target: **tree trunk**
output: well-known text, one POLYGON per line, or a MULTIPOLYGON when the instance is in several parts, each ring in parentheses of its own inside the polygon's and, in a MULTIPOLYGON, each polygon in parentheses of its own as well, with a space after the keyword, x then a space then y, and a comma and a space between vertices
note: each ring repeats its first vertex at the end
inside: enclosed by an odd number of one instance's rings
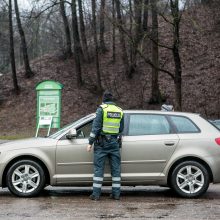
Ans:
POLYGON ((115 24, 114 26, 115 18, 115 0, 112 0, 112 18, 113 22, 112 29, 112 61, 115 62, 116 58, 115 42, 115 24))
POLYGON ((172 49, 175 66, 175 76, 174 80, 175 88, 175 110, 180 111, 182 111, 182 71, 180 54, 179 49, 180 42, 179 29, 180 19, 179 4, 178 0, 170 0, 171 13, 172 13, 174 27, 173 30, 173 51, 172 49))
POLYGON ((121 4, 120 0, 115 0, 117 15, 117 25, 119 29, 120 34, 119 36, 120 40, 120 44, 122 53, 122 58, 125 71, 125 73, 127 77, 127 78, 131 78, 130 73, 129 62, 126 49, 125 39, 123 31, 123 28, 124 24, 122 19, 120 5, 121 4))
POLYGON ((80 40, 79 32, 78 21, 76 6, 76 0, 72 0, 72 20, 74 21, 73 26, 74 24, 73 31, 74 32, 75 32, 74 34, 78 49, 80 53, 81 58, 85 59, 84 58, 84 56, 80 40))
POLYGON ((29 60, 28 56, 27 47, 25 36, 22 26, 20 18, 20 16, 17 0, 14 0, 15 9, 17 24, 20 36, 22 48, 23 54, 24 63, 25 67, 25 76, 28 78, 32 77, 34 75, 30 67, 29 60))
POLYGON ((152 67, 152 75, 151 94, 150 103, 154 104, 155 103, 161 103, 161 95, 158 82, 158 77, 159 59, 159 50, 158 45, 159 41, 158 36, 158 18, 157 5, 158 1, 156 0, 151 0, 150 2, 151 6, 152 24, 152 61, 153 65, 157 68, 152 67))
POLYGON ((10 42, 10 58, 11 64, 12 74, 14 89, 16 93, 19 93, 19 88, 17 79, 16 70, 15 60, 14 51, 14 46, 13 31, 12 14, 12 3, 11 1, 13 0, 9 0, 9 26, 10 42))
MULTIPOLYGON (((182 111, 182 78, 177 76, 177 74, 174 80, 175 88, 175 110, 178 111, 182 111)), ((178 75, 180 74, 179 72, 178 75)), ((175 73, 176 75, 176 72, 175 73)))
POLYGON ((66 43, 65 56, 68 58, 72 56, 73 55, 71 47, 71 36, 70 32, 69 23, 66 15, 65 6, 64 0, 60 0, 60 11, 62 16, 64 27, 65 35, 66 39, 66 43))
POLYGON ((88 61, 90 61, 90 55, 89 57, 88 47, 86 35, 85 28, 84 17, 83 13, 82 0, 78 0, 79 17, 80 24, 80 28, 82 43, 83 50, 85 58, 88 61))
MULTIPOLYGON (((129 24, 130 22, 129 27, 129 32, 130 36, 132 36, 133 24, 133 15, 132 4, 132 0, 129 0, 129 24)), ((130 63, 133 63, 133 42, 131 39, 129 42, 129 53, 130 63)))
POLYGON ((141 27, 142 21, 142 0, 134 0, 134 12, 135 28, 135 41, 134 39, 135 43, 136 48, 137 46, 140 41, 142 37, 142 25, 141 27))
POLYGON ((96 68, 97 82, 98 90, 101 91, 102 91, 101 78, 100 69, 99 58, 98 43, 96 25, 96 0, 91 0, 92 8, 92 23, 93 35, 95 47, 95 56, 96 68))
POLYGON ((105 30, 105 15, 104 17, 105 13, 105 0, 101 0, 100 13, 100 36, 99 43, 100 51, 102 52, 106 52, 107 50, 105 44, 104 36, 105 30))
POLYGON ((83 83, 82 77, 81 64, 80 57, 82 57, 82 50, 81 48, 79 35, 78 28, 77 16, 76 9, 76 0, 72 0, 72 23, 73 31, 74 49, 74 55, 76 70, 77 78, 77 82, 78 86, 81 86, 83 83))
POLYGON ((149 4, 149 0, 144 0, 144 4, 143 19, 143 25, 142 23, 143 32, 147 32, 148 30, 148 12, 149 4))
MULTIPOLYGON (((131 73, 135 71, 136 67, 137 57, 137 49, 139 44, 142 37, 142 0, 134 0, 134 19, 135 23, 134 28, 134 36, 132 52, 133 55, 132 56, 133 60, 132 58, 131 70, 130 71, 131 73)), ((132 75, 131 76, 132 78, 132 75)))

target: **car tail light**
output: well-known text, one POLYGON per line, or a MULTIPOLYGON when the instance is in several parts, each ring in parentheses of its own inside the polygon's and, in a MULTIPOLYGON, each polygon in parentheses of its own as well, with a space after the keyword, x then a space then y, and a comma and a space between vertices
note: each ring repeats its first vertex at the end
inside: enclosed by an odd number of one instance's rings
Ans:
POLYGON ((216 138, 215 140, 218 145, 220 145, 220 138, 216 138))

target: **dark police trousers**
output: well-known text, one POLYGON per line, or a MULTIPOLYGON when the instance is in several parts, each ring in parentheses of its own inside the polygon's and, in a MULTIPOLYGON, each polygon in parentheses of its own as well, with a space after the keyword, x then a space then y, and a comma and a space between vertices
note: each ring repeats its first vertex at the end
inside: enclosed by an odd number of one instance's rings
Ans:
POLYGON ((103 138, 103 146, 101 146, 97 144, 94 145, 94 167, 93 188, 93 195, 97 197, 99 197, 101 193, 101 189, 103 181, 105 164, 106 159, 108 157, 111 170, 112 182, 112 195, 116 196, 120 196, 121 176, 121 161, 120 150, 118 142, 116 137, 111 137, 108 141, 103 138))

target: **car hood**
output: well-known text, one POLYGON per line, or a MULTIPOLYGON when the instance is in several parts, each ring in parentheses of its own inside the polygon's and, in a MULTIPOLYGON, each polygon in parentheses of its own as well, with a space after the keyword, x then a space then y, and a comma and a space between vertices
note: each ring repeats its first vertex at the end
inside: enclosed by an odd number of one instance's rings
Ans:
POLYGON ((6 142, 7 143, 1 143, 0 146, 0 150, 12 150, 26 148, 32 148, 48 146, 55 146, 57 142, 57 140, 56 139, 48 138, 42 138, 36 137, 38 138, 31 138, 19 140, 6 142))

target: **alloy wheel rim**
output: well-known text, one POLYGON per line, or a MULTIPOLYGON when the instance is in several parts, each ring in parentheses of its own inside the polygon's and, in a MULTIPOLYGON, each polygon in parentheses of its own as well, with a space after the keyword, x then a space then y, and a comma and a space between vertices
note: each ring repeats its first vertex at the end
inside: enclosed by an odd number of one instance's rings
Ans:
POLYGON ((26 164, 20 166, 13 171, 12 178, 12 183, 15 189, 20 192, 26 194, 32 192, 39 186, 40 180, 40 175, 37 169, 33 166, 26 164))
POLYGON ((201 189, 204 185, 204 175, 202 171, 198 167, 190 165, 186 166, 185 166, 179 170, 176 177, 176 181, 178 186, 180 190, 188 194, 194 194, 201 190, 201 189))

